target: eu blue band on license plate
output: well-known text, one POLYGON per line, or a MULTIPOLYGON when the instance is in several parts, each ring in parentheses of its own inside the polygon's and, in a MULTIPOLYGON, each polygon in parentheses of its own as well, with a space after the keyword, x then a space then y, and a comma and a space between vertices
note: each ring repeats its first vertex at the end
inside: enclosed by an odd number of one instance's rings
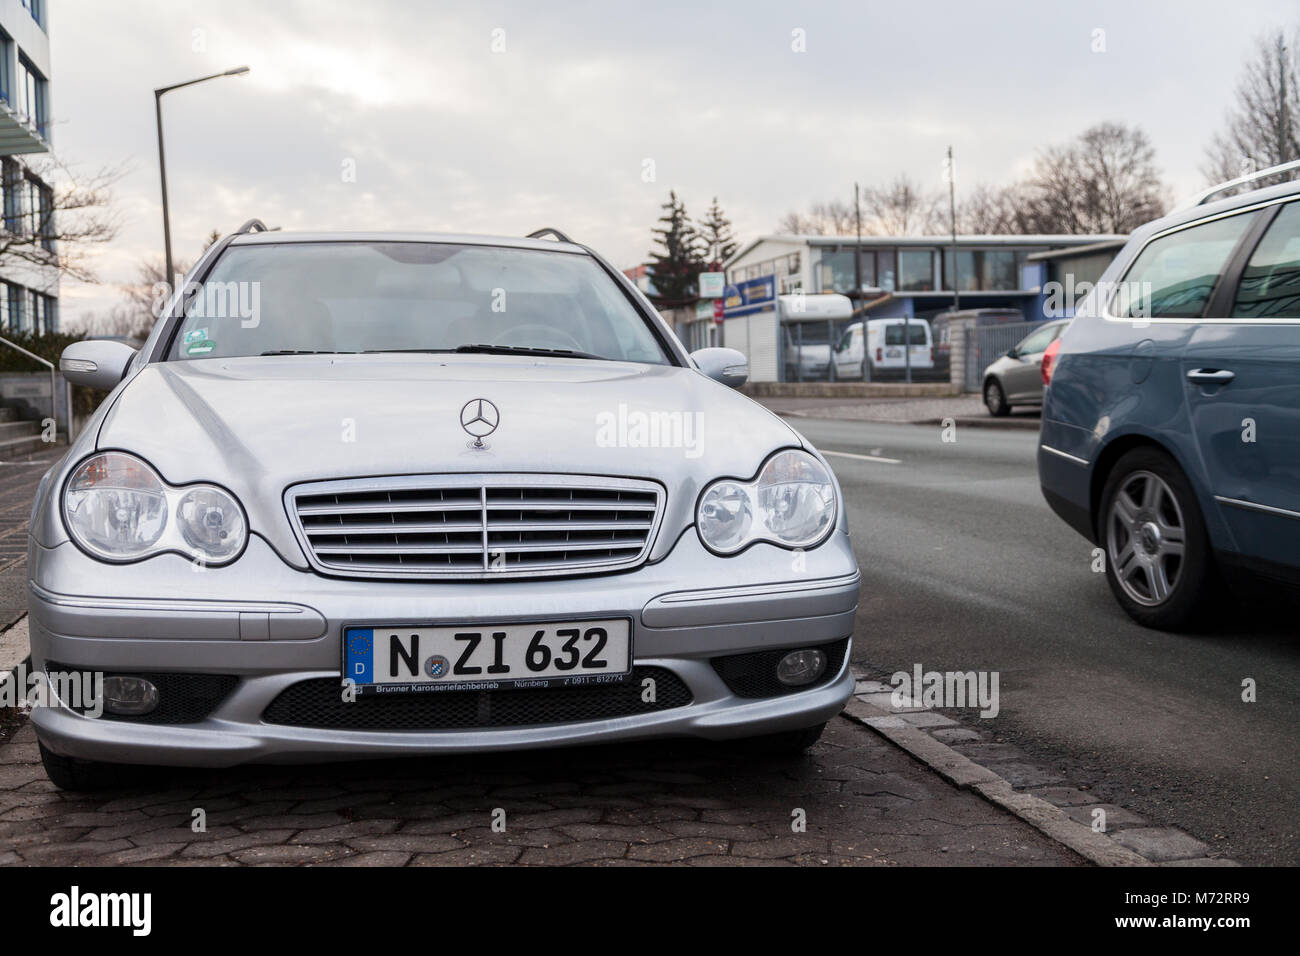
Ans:
POLYGON ((370 684, 373 679, 373 644, 374 638, 373 629, 363 628, 349 628, 346 633, 346 672, 344 676, 358 684, 370 684))

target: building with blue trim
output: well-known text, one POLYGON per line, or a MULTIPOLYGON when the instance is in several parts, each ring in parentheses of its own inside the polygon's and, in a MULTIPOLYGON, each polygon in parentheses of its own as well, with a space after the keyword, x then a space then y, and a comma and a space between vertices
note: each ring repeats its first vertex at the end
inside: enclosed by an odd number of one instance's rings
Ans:
MULTIPOLYGON (((1049 281, 1055 281, 1062 264, 1072 262, 1068 253, 1077 248, 1086 253, 1090 273, 1093 258, 1121 245, 1125 237, 1117 235, 960 235, 956 237, 916 236, 863 236, 860 242, 853 237, 809 235, 765 235, 747 244, 725 263, 724 343, 747 353, 751 343, 779 343, 797 340, 805 346, 834 343, 847 324, 867 318, 906 318, 927 321, 954 308, 954 284, 962 309, 1017 310, 1027 322, 1048 318, 1049 281), (781 296, 813 297, 831 294, 848 298, 848 316, 828 309, 782 308, 781 296)), ((785 364, 758 353, 751 357, 751 367, 780 368, 785 364)), ((694 329, 686 329, 685 338, 693 338, 694 329)))

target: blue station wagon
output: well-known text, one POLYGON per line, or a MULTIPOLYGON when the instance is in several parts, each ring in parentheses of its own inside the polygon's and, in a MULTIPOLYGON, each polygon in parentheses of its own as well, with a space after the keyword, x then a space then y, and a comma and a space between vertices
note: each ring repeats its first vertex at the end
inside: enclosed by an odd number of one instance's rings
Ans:
POLYGON ((1215 200, 1225 190, 1300 166, 1298 161, 1215 187, 1187 207, 1138 229, 1098 283, 1061 340, 1044 401, 1038 467, 1043 494, 1055 512, 1104 551, 1107 580, 1124 610, 1141 624, 1162 629, 1186 629, 1214 607, 1223 583, 1261 580, 1276 590, 1292 590, 1300 581, 1300 181, 1215 200))

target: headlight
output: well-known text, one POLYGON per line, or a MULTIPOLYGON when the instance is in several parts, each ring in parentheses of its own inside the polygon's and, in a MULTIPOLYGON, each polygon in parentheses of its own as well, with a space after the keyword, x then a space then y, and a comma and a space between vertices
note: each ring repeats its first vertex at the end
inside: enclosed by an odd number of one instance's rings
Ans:
POLYGON ((209 564, 222 564, 240 554, 247 539, 247 522, 238 501, 221 488, 211 485, 169 486, 145 461, 123 452, 106 452, 90 457, 77 467, 66 484, 63 502, 64 521, 70 535, 88 553, 105 561, 126 562, 172 551, 209 564))
POLYGON ((785 450, 775 454, 764 463, 756 478, 748 482, 725 479, 710 484, 701 496, 697 512, 697 526, 703 543, 712 550, 725 554, 735 553, 759 540, 794 549, 812 547, 824 541, 834 524, 837 504, 833 481, 827 469, 813 456, 803 451, 785 450))

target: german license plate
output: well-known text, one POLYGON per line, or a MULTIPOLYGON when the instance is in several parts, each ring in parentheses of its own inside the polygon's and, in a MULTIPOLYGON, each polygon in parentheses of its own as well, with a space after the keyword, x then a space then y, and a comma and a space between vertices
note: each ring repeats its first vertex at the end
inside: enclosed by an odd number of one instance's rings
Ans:
POLYGON ((344 634, 344 677, 354 682, 359 694, 397 694, 609 683, 622 681, 631 671, 631 620, 617 619, 485 625, 347 627, 344 634))

